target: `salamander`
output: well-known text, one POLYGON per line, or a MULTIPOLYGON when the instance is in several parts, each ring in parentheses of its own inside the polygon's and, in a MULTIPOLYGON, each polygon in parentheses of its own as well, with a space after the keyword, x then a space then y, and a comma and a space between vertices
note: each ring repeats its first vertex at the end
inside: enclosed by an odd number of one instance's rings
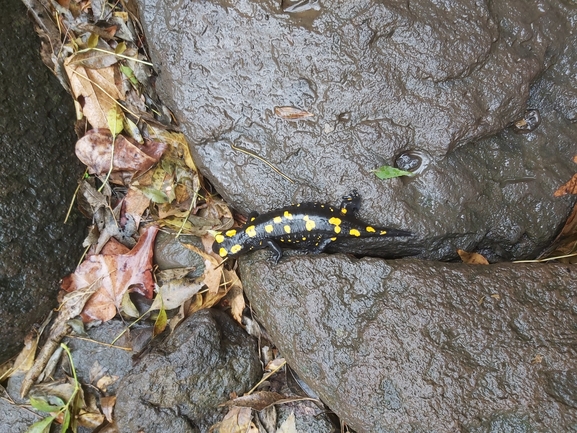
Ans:
POLYGON ((240 229, 232 229, 216 235, 213 250, 223 258, 234 258, 252 251, 269 247, 273 252, 274 260, 277 264, 282 256, 282 248, 302 249, 315 254, 322 252, 330 243, 340 238, 363 237, 377 237, 384 236, 391 237, 412 236, 410 232, 396 229, 376 227, 365 223, 357 218, 356 214, 360 207, 361 197, 355 189, 350 195, 344 196, 339 209, 327 204, 317 203, 303 203, 290 206, 263 214, 251 213, 248 218, 245 226, 240 229))

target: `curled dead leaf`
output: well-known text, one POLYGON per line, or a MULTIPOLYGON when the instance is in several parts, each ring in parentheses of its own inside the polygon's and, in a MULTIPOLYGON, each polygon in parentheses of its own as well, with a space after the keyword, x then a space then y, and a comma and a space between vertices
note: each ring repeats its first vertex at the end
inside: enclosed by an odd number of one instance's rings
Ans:
POLYGON ((283 119, 288 120, 299 120, 309 118, 315 116, 309 112, 295 107, 289 106, 278 106, 274 108, 275 115, 283 119))
POLYGON ((480 254, 476 253, 472 253, 464 251, 465 250, 458 249, 457 252, 459 255, 462 261, 467 264, 481 264, 488 265, 489 263, 485 257, 480 254))

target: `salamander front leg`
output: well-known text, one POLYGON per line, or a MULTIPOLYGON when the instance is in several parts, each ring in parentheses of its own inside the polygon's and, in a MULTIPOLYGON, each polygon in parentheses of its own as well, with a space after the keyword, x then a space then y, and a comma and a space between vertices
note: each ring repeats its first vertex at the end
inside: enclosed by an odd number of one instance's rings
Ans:
POLYGON ((281 247, 275 242, 271 240, 268 240, 264 243, 272 250, 273 254, 273 259, 275 264, 279 264, 278 263, 282 256, 283 255, 281 247))
POLYGON ((259 215, 259 213, 255 211, 253 211, 248 215, 247 220, 247 222, 251 222, 255 220, 259 215))
POLYGON ((342 197, 342 202, 340 206, 340 212, 344 215, 348 213, 351 214, 355 214, 360 209, 361 197, 356 189, 348 195, 342 197))

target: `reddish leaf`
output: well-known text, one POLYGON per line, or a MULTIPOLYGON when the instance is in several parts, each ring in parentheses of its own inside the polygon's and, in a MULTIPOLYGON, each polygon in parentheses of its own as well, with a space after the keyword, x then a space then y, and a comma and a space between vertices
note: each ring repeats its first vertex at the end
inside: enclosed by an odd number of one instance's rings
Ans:
POLYGON ((154 283, 152 275, 152 260, 154 240, 159 228, 151 225, 144 231, 135 247, 126 254, 116 255, 110 255, 102 254, 90 256, 78 267, 74 273, 64 278, 62 284, 64 290, 70 292, 93 285, 98 285, 98 289, 86 304, 81 315, 85 322, 96 320, 106 321, 114 317, 120 308, 124 293, 129 290, 137 292, 148 298, 152 298, 154 283))

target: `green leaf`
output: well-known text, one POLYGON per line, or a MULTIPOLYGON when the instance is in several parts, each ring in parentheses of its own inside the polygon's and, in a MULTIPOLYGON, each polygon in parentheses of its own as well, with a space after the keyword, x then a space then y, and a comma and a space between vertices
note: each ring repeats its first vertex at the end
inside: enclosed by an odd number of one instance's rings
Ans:
POLYGON ((52 396, 50 397, 55 404, 49 403, 45 397, 30 397, 30 403, 32 407, 40 411, 45 412, 57 412, 61 410, 65 405, 64 401, 58 397, 52 396))
POLYGON ((66 410, 64 413, 64 418, 61 427, 61 433, 66 433, 70 424, 71 417, 71 413, 70 410, 66 410))
POLYGON ((129 67, 125 65, 120 65, 120 69, 123 74, 127 77, 134 86, 136 86, 140 83, 134 74, 133 70, 129 67))
MULTIPOLYGON (((165 329, 167 325, 167 316, 165 308, 162 306, 159 311, 157 318, 156 318, 153 330, 153 336, 155 336, 161 334, 165 329)), ((157 297, 160 297, 160 294, 157 294, 157 297)))
POLYGON ((48 433, 50 429, 50 427, 55 418, 56 417, 50 416, 47 417, 35 423, 29 427, 26 431, 26 433, 48 433))
POLYGON ((127 47, 125 42, 123 41, 119 43, 115 49, 115 53, 117 54, 121 54, 125 52, 127 47))
POLYGON ((387 179, 399 177, 404 176, 411 176, 414 174, 409 171, 401 170, 397 168, 389 166, 383 166, 373 171, 379 179, 387 179))

